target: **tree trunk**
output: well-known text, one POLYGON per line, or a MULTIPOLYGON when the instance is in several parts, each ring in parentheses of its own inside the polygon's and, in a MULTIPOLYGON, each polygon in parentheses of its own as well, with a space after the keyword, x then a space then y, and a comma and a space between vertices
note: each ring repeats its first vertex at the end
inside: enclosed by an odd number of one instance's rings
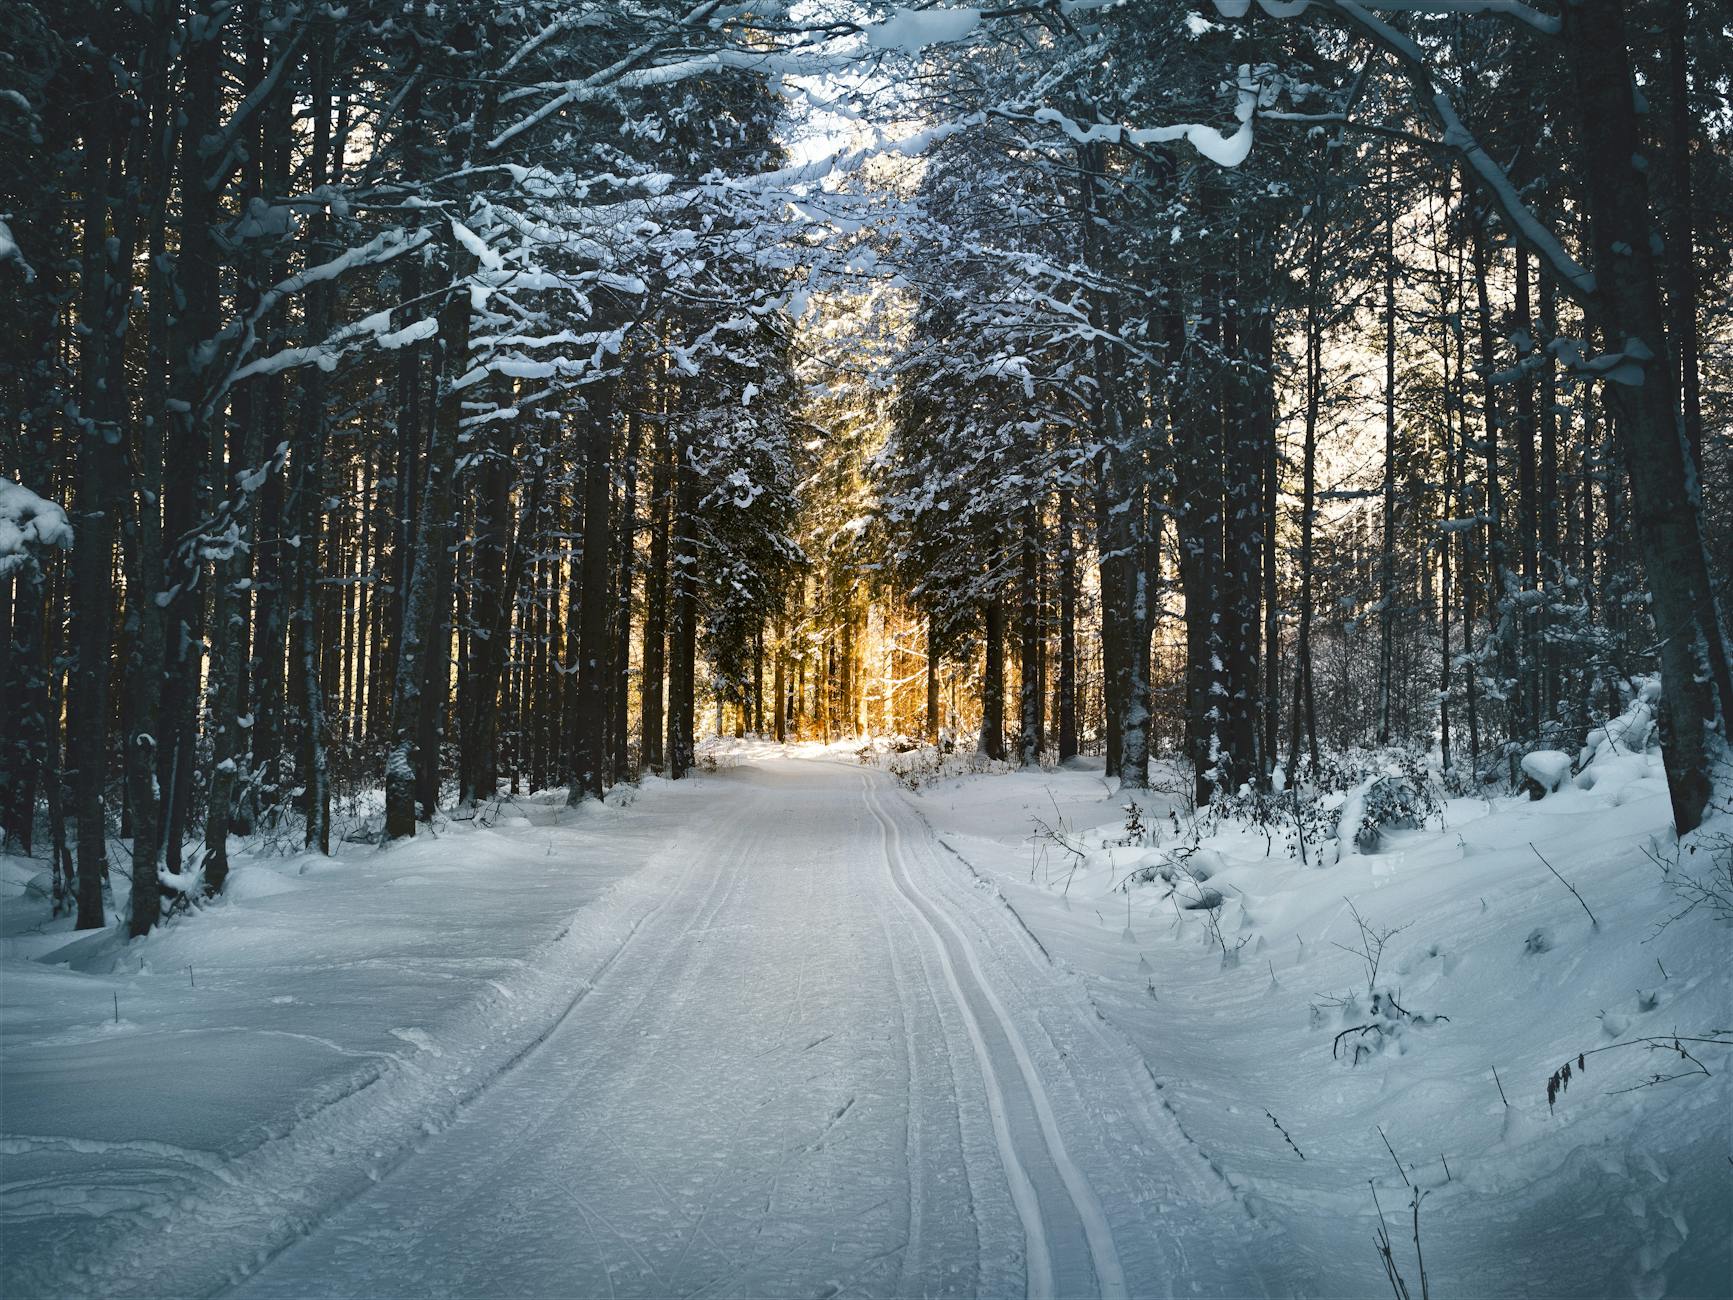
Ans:
POLYGON ((1700 477, 1706 470, 1703 454, 1704 419, 1702 406, 1697 333, 1697 296, 1691 151, 1695 128, 1690 103, 1690 78, 1687 40, 1692 21, 1690 0, 1673 0, 1667 21, 1668 55, 1668 154, 1671 206, 1666 227, 1668 290, 1672 337, 1679 372, 1683 426, 1695 469, 1700 477))
POLYGON ((612 660, 608 648, 608 625, 613 601, 609 564, 611 553, 610 505, 613 398, 610 381, 589 386, 584 481, 584 519, 577 684, 577 731, 573 739, 575 763, 569 801, 576 804, 587 797, 599 800, 604 796, 608 763, 606 677, 612 660))
POLYGON ((926 739, 936 744, 940 733, 938 674, 939 656, 937 652, 936 626, 934 617, 929 613, 926 624, 925 689, 925 721, 926 739))
MULTIPOLYGON (((643 628, 641 714, 641 761, 647 770, 660 770, 664 761, 664 681, 666 662, 670 532, 672 512, 672 467, 666 431, 657 436, 652 453, 649 560, 645 580, 645 608, 643 628)), ((779 740, 782 715, 779 701, 779 740)))
POLYGON ((477 470, 468 619, 470 651, 464 672, 458 676, 462 742, 459 753, 459 803, 473 804, 493 797, 498 785, 497 722, 499 677, 512 609, 513 586, 509 579, 508 546, 515 550, 516 535, 510 541, 511 443, 498 421, 487 426, 495 435, 477 470))
MULTIPOLYGON (((1060 636, 1057 693, 1057 756, 1061 764, 1078 753, 1077 698, 1077 571, 1072 491, 1068 485, 1061 488, 1059 498, 1059 608, 1060 636)), ((936 707, 937 682, 929 670, 929 711, 936 707)))
POLYGON ((1003 596, 996 590, 986 603, 984 610, 985 659, 982 688, 981 724, 978 751, 990 760, 1003 760, 1006 756, 1004 733, 1004 678, 1005 612, 1003 596))
POLYGON ((1396 274, 1394 228, 1395 206, 1391 172, 1387 153, 1383 261, 1384 360, 1384 421, 1382 550, 1379 587, 1379 622, 1380 644, 1377 683, 1377 739, 1382 746, 1390 743, 1392 732, 1392 706, 1394 661, 1393 628, 1395 593, 1394 555, 1395 551, 1396 371, 1397 345, 1395 291, 1396 274))
POLYGON ((1323 329, 1321 307, 1325 224, 1321 197, 1313 227, 1305 318, 1305 375, 1299 563, 1299 603, 1295 647, 1295 681, 1290 714, 1290 738, 1286 776, 1289 788, 1296 788, 1300 778, 1300 743, 1304 729, 1311 772, 1316 772, 1319 764, 1312 679, 1311 631, 1314 612, 1314 545, 1316 502, 1316 446, 1321 397, 1323 329))
POLYGON ((776 698, 771 705, 775 710, 776 744, 785 744, 789 738, 789 653, 782 643, 782 621, 777 620, 775 630, 775 645, 770 649, 775 661, 775 686, 776 698))
POLYGON ((1040 612, 1040 575, 1041 539, 1038 502, 1031 498, 1023 511, 1019 580, 1019 625, 1018 632, 1020 656, 1019 729, 1018 762, 1023 767, 1038 767, 1044 746, 1040 714, 1044 687, 1040 651, 1042 636, 1040 612))
POLYGON ((1711 731, 1726 739, 1726 702, 1732 700, 1727 639, 1710 579, 1700 526, 1700 504, 1683 429, 1678 377, 1666 333, 1659 272, 1649 238, 1652 226, 1645 173, 1637 164, 1643 154, 1622 5, 1618 0, 1584 0, 1562 11, 1563 33, 1575 88, 1594 256, 1596 283, 1609 342, 1637 366, 1638 383, 1608 382, 1604 391, 1618 413, 1622 447, 1630 478, 1634 521, 1652 596, 1651 609, 1660 644, 1663 694, 1660 731, 1676 830, 1681 836, 1700 825, 1713 788, 1711 731))
POLYGON ((1269 380, 1274 331, 1269 296, 1273 272, 1273 244, 1259 222, 1249 217, 1242 220, 1237 281, 1228 285, 1223 315, 1232 328, 1228 356, 1236 361, 1227 384, 1231 397, 1222 429, 1225 438, 1223 520, 1224 596, 1223 620, 1225 709, 1224 746, 1220 761, 1223 779, 1231 792, 1248 783, 1263 784, 1263 765, 1259 759, 1262 631, 1260 625, 1264 531, 1262 516, 1265 501, 1262 479, 1267 447, 1274 439, 1274 402, 1269 380))
MULTIPOLYGON (((190 453, 201 431, 193 425, 201 381, 198 351, 215 312, 215 287, 210 245, 214 203, 203 172, 208 164, 196 144, 216 126, 215 71, 220 49, 219 27, 187 42, 186 143, 179 162, 182 211, 179 251, 171 274, 166 249, 166 205, 176 136, 169 105, 139 105, 128 149, 126 197, 114 218, 115 239, 129 257, 136 238, 136 203, 149 211, 147 356, 143 400, 131 451, 133 508, 123 550, 127 579, 125 626, 133 632, 125 670, 126 727, 124 754, 133 836, 128 934, 145 935, 161 914, 159 880, 166 810, 159 758, 174 754, 178 719, 162 705, 170 614, 165 605, 164 495, 182 492, 165 484, 164 471, 171 427, 178 454, 190 453), (148 174, 150 191, 140 188, 148 174)), ((147 40, 144 81, 157 88, 169 38, 167 15, 158 15, 147 40)))
POLYGON ((675 445, 675 498, 672 523, 673 551, 671 568, 672 602, 670 646, 669 698, 667 708, 667 763, 671 779, 686 777, 694 762, 695 696, 695 660, 698 614, 698 589, 696 515, 698 488, 696 469, 690 463, 685 446, 675 445))
POLYGON ((409 573, 392 700, 391 740, 385 769, 385 835, 390 839, 414 836, 416 823, 417 763, 437 763, 437 756, 415 753, 426 672, 425 657, 450 652, 436 643, 439 616, 435 552, 448 547, 453 485, 461 408, 457 393, 449 391, 450 384, 462 373, 469 354, 470 300, 466 281, 473 272, 474 260, 449 230, 443 241, 451 283, 439 316, 439 338, 445 391, 437 411, 426 461, 413 553, 408 564, 409 573))
MULTIPOLYGON (((251 623, 248 666, 241 687, 254 721, 247 735, 247 753, 237 798, 250 825, 263 814, 274 819, 278 805, 285 705, 286 567, 293 559, 284 537, 294 529, 285 512, 287 484, 279 468, 289 449, 286 409, 287 379, 270 373, 248 382, 266 450, 272 456, 273 470, 260 489, 255 510, 251 623)), ((284 86, 262 110, 259 147, 262 190, 269 195, 287 195, 291 181, 291 148, 295 140, 294 94, 284 86)), ((257 327, 260 347, 267 352, 279 351, 287 342, 289 310, 285 303, 266 314, 257 327)), ((284 238, 267 257, 266 283, 280 283, 288 277, 290 240, 284 238)), ((404 273, 404 293, 416 293, 418 259, 408 258, 404 273)))
MULTIPOLYGON (((1205 272, 1197 308, 1195 344, 1186 340, 1181 323, 1168 318, 1170 370, 1176 395, 1171 404, 1175 466, 1175 502, 1178 572, 1186 608, 1187 664, 1185 695, 1187 757, 1193 769, 1195 803, 1206 805, 1220 784, 1232 780, 1228 732, 1230 621, 1237 627, 1238 617, 1232 607, 1242 594, 1229 586, 1224 559, 1224 525, 1228 488, 1223 476, 1223 426, 1238 424, 1225 410, 1233 390, 1218 359, 1224 352, 1223 315, 1228 294, 1213 272, 1205 272)), ((1229 435, 1238 444, 1238 429, 1229 435)))
MULTIPOLYGON (((325 446, 328 426, 326 374, 321 367, 311 365, 303 378, 293 497, 296 504, 298 544, 295 549, 297 599, 291 641, 298 662, 295 673, 300 719, 300 778, 304 791, 305 845, 329 855, 330 802, 324 693, 321 682, 319 629, 316 617, 321 569, 321 534, 325 513, 325 446)), ((313 138, 309 158, 310 182, 314 188, 324 185, 333 172, 331 129, 331 49, 317 45, 311 59, 313 138)), ((319 346, 328 334, 334 313, 332 285, 318 282, 308 290, 304 331, 308 347, 319 346)), ((320 208, 309 222, 309 262, 332 255, 329 213, 320 208)))
MULTIPOLYGON (((637 568, 637 490, 643 435, 643 414, 636 399, 628 410, 627 438, 621 476, 620 525, 616 539, 615 604, 609 639, 611 682, 609 694, 610 724, 610 777, 613 782, 625 780, 629 774, 629 707, 631 626, 633 589, 637 568)), ((644 366, 635 370, 641 386, 644 374, 644 366)))
POLYGON ((71 613, 74 660, 69 677, 67 708, 68 756, 73 767, 77 852, 77 929, 103 927, 103 884, 106 873, 106 793, 113 593, 113 553, 126 416, 125 391, 109 381, 125 377, 118 354, 130 298, 131 250, 107 238, 112 193, 116 191, 125 136, 112 86, 99 77, 92 88, 97 102, 106 105, 111 119, 94 122, 85 140, 81 191, 85 198, 81 251, 82 321, 92 325, 80 343, 81 392, 76 501, 71 520, 74 531, 71 613))
POLYGON ((1540 379, 1540 428, 1538 574, 1537 587, 1548 592, 1548 600, 1537 607, 1536 645, 1542 664, 1536 720, 1544 726, 1554 717, 1559 695, 1559 647, 1550 635, 1552 600, 1560 582, 1563 551, 1560 542, 1560 483, 1558 469, 1558 433, 1559 415, 1556 362, 1550 346, 1558 335, 1555 282, 1543 265, 1540 283, 1540 329, 1545 348, 1540 379))
POLYGON ((764 731, 763 693, 764 665, 764 628, 762 618, 755 627, 753 634, 753 667, 751 701, 751 731, 756 736, 762 736, 764 731))
MULTIPOLYGON (((1531 275, 1527 250, 1519 245, 1516 250, 1515 326, 1518 364, 1523 370, 1517 382, 1518 524, 1521 569, 1520 586, 1524 593, 1539 589, 1538 529, 1537 436, 1536 388, 1534 374, 1530 368, 1536 349, 1531 300, 1531 275)), ((1526 747, 1537 739, 1539 718, 1539 653, 1536 605, 1523 601, 1516 624, 1517 680, 1515 734, 1526 747)))
MULTIPOLYGON (((1476 284, 1482 389, 1484 448, 1485 579, 1488 624, 1493 644, 1499 691, 1508 695, 1514 687, 1515 670, 1512 586, 1506 544, 1500 459, 1502 422, 1495 379, 1497 360, 1494 325, 1488 290, 1491 268, 1483 210, 1475 208, 1472 224, 1473 267, 1476 284)), ((1515 732, 1513 709, 1506 725, 1515 732)))

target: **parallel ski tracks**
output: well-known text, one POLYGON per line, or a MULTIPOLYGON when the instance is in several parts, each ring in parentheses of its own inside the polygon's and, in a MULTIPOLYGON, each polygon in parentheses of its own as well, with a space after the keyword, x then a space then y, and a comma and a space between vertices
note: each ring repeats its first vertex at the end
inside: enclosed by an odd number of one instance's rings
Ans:
POLYGON ((1026 1289, 1031 1300, 1078 1294, 1085 1288, 1106 1297, 1126 1297, 1129 1293, 1109 1220, 1091 1184, 1066 1150, 1047 1088, 1014 1021, 981 968, 978 951, 948 913, 919 889, 903 857, 901 829, 885 810, 870 777, 863 777, 862 799, 879 826, 888 875, 903 903, 929 936, 945 980, 969 1036, 983 1080, 995 1141, 1026 1240, 1026 1289), (1093 1278, 1075 1277, 1079 1244, 1084 1249, 1093 1278))

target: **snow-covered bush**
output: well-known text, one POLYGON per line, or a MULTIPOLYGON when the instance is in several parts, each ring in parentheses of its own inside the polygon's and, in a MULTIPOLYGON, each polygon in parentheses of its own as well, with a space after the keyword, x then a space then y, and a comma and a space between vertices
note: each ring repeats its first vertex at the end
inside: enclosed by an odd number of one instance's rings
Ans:
POLYGON ((1355 837, 1356 846, 1362 852, 1376 852, 1382 844, 1385 831, 1391 829, 1413 830, 1419 828, 1442 808, 1438 793, 1423 764, 1404 764, 1399 770, 1386 772, 1369 778, 1362 795, 1361 814, 1355 837))
POLYGON ((1365 971, 1365 988, 1337 997, 1326 998, 1312 1004, 1310 1017, 1315 1028, 1328 1025, 1328 1008, 1338 1011, 1341 1028, 1332 1036, 1332 1057, 1354 1066, 1374 1055, 1392 1049, 1400 1053, 1408 1050, 1404 1040, 1410 1028, 1425 1028, 1449 1020, 1449 1016, 1415 1012, 1401 1004, 1398 992, 1379 979, 1390 942, 1408 926, 1379 926, 1367 920, 1350 899, 1347 907, 1357 929, 1357 937, 1349 943, 1337 943, 1333 946, 1359 959, 1365 971), (1364 995, 1367 1009, 1361 1008, 1364 995))
POLYGON ((1719 926, 1733 925, 1733 834, 1725 829, 1725 817, 1733 814, 1733 796, 1722 796, 1717 810, 1722 816, 1664 851, 1647 850, 1649 857, 1661 871, 1665 884, 1680 906, 1657 924, 1658 931, 1696 912, 1707 913, 1719 926))
POLYGON ((993 760, 978 751, 970 749, 949 750, 924 742, 900 738, 890 743, 877 741, 859 750, 857 756, 862 763, 876 766, 890 774, 911 791, 917 791, 934 781, 1013 770, 1013 764, 1003 760, 993 760))
POLYGON ((1198 838, 1235 826, 1263 834, 1270 852, 1279 836, 1289 857, 1311 862, 1318 851, 1348 831, 1362 852, 1376 851, 1387 829, 1416 829, 1443 811, 1443 793, 1432 775, 1425 755, 1414 749, 1392 747, 1375 750, 1354 749, 1342 754, 1321 756, 1316 765, 1303 758, 1295 779, 1280 771, 1269 792, 1245 788, 1236 792, 1219 792, 1194 820, 1198 838))

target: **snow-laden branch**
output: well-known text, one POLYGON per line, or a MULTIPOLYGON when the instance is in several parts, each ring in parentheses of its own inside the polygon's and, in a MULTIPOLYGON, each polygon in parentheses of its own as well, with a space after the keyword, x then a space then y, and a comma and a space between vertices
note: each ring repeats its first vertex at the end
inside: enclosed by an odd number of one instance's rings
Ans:
POLYGON ((287 298, 303 292, 314 284, 331 280, 356 267, 382 264, 421 247, 431 239, 433 232, 426 230, 408 232, 398 227, 383 232, 363 245, 346 250, 335 257, 290 276, 262 294, 247 318, 250 325, 269 314, 287 298))
MULTIPOLYGON (((811 77, 857 62, 862 51, 834 41, 771 49, 721 46, 650 66, 642 66, 681 35, 701 29, 715 31, 740 15, 738 9, 724 9, 719 0, 707 0, 613 63, 582 78, 523 87, 505 93, 500 102, 507 104, 542 93, 553 96, 494 136, 486 147, 492 152, 567 107, 600 99, 627 90, 663 87, 718 71, 745 70, 773 77, 811 77)), ((865 35, 867 52, 894 50, 916 53, 927 47, 967 39, 986 21, 1052 11, 1062 16, 1115 7, 1122 0, 1043 0, 1036 4, 1015 4, 990 10, 967 7, 895 7, 880 22, 864 24, 825 17, 822 21, 781 23, 761 14, 750 25, 761 36, 765 31, 813 37, 842 38, 865 35)), ((541 32, 509 61, 511 66, 552 35, 558 24, 541 32)))
POLYGON ((277 53, 264 77, 253 87, 204 149, 204 157, 216 161, 216 170, 204 179, 206 187, 212 190, 220 188, 232 170, 236 145, 242 133, 275 91, 287 69, 291 67, 298 50, 311 26, 307 24, 297 24, 287 46, 277 53))
POLYGON ((1255 118, 1260 88, 1249 65, 1240 65, 1237 78, 1238 98, 1235 114, 1240 126, 1230 136, 1204 124, 1190 123, 1148 128, 1129 128, 1110 123, 1098 123, 1082 126, 1058 110, 1048 107, 1037 110, 1033 115, 1035 121, 1056 125, 1072 140, 1081 144, 1101 142, 1141 146, 1186 141, 1201 155, 1220 166, 1228 168, 1238 167, 1249 156, 1253 143, 1255 118))
POLYGON ((41 497, 29 488, 0 476, 0 578, 5 578, 35 563, 35 550, 46 547, 69 548, 73 542, 73 534, 63 507, 41 497))
POLYGON ((979 27, 982 17, 981 10, 969 8, 935 8, 921 9, 900 8, 893 10, 890 17, 865 29, 869 46, 874 49, 898 49, 914 54, 929 45, 949 43, 966 38, 979 27))
MULTIPOLYGON (((1482 14, 1509 18, 1523 23, 1539 33, 1553 37, 1561 31, 1559 19, 1535 9, 1521 0, 1364 0, 1367 8, 1383 12, 1410 12, 1428 14, 1482 14)), ((1313 0, 1257 0, 1259 7, 1270 16, 1280 18, 1296 17, 1308 9, 1313 0)), ((1249 11, 1253 0, 1215 0, 1216 9, 1225 19, 1243 18, 1249 11)))
POLYGON ((36 273, 24 256, 10 228, 4 220, 0 220, 0 266, 9 260, 18 262, 23 277, 26 283, 34 281, 36 273))
MULTIPOLYGON (((616 89, 624 89, 630 84, 667 84, 662 82, 628 82, 634 68, 669 42, 676 34, 705 22, 718 8, 720 0, 704 0, 682 19, 650 40, 641 44, 615 62, 583 79, 550 86, 524 88, 504 96, 502 102, 510 102, 544 90, 557 90, 555 97, 490 140, 486 148, 492 152, 570 104, 588 101, 616 89)), ((698 75, 696 70, 686 75, 698 75)))
MULTIPOLYGON (((248 316, 225 332, 239 339, 228 375, 213 390, 207 405, 213 404, 238 382, 255 375, 270 374, 312 363, 331 371, 357 332, 359 326, 346 326, 322 344, 286 349, 250 362, 245 360, 257 338, 255 330, 258 322, 285 300, 318 283, 331 280, 356 267, 382 264, 423 246, 433 235, 428 229, 410 232, 394 228, 355 248, 283 280, 262 295, 248 316)), ((365 318, 369 322, 388 320, 388 312, 365 318)), ((384 346, 402 346, 415 338, 407 337, 384 346)), ((420 323, 399 334, 424 328, 420 323)), ((372 333, 385 335, 387 325, 372 333)))
POLYGON ((1416 42, 1370 11, 1372 0, 1319 0, 1359 29, 1398 60, 1423 111, 1427 112, 1441 128, 1441 144, 1458 158, 1498 209, 1515 237, 1539 257, 1573 299, 1584 304, 1596 293, 1594 275, 1579 263, 1527 205, 1502 167, 1490 156, 1458 114, 1448 94, 1437 83, 1426 54, 1416 42))
POLYGON ((1250 154, 1261 87, 1248 65, 1242 65, 1238 71, 1236 117, 1240 125, 1231 135, 1204 124, 1187 123, 1145 128, 1126 127, 1115 123, 1080 124, 1055 108, 1043 107, 1030 112, 1024 105, 1002 104, 933 125, 894 140, 881 136, 854 149, 788 167, 744 177, 729 177, 714 173, 701 179, 702 187, 715 191, 765 191, 815 186, 830 177, 876 159, 893 156, 917 157, 950 138, 993 119, 1036 122, 1058 127, 1067 137, 1079 143, 1102 142, 1141 146, 1185 140, 1202 155, 1221 166, 1236 167, 1250 154))

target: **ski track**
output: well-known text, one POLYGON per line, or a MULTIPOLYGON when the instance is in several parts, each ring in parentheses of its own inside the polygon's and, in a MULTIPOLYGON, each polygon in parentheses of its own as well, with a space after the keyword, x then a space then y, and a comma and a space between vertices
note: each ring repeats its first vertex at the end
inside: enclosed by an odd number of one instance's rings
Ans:
MULTIPOLYGON (((1162 1238, 1161 1194, 1187 1185, 1177 1165, 1196 1158, 1152 1116, 1147 1084, 1094 1022, 1064 973, 1036 957, 1013 915, 976 884, 878 774, 835 762, 770 759, 710 778, 728 794, 705 802, 713 815, 663 852, 586 979, 572 970, 567 992, 476 1078, 477 1053, 453 1035, 439 1039, 445 1056, 413 1063, 426 1094, 456 1096, 402 1149, 374 1152, 368 1177, 286 1207, 279 1195, 244 1195, 202 1270, 150 1272, 151 1251, 127 1250, 137 1292, 189 1291, 193 1275, 227 1279, 233 1296, 406 1295, 781 1296, 1026 1294, 1034 1298, 1171 1294, 1184 1246, 1162 1238)), ((256 1177, 244 1163, 206 1172, 227 1184, 256 1177)), ((325 1146, 328 1165, 366 1155, 325 1146)), ((400 1117, 407 1097, 379 1096, 400 1117)))
POLYGON ((1030 1297, 1097 1293, 1111 1298, 1129 1294, 1111 1227, 1096 1193, 1067 1151, 1054 1116, 1052 1102, 1022 1036, 982 970, 979 955, 960 928, 914 885, 902 856, 900 827, 884 810, 869 778, 863 780, 863 795, 880 828, 887 867, 896 889, 922 920, 939 950, 948 985, 969 1025, 972 1043, 988 1086, 996 1132, 1028 1243, 1030 1297), (1062 1240, 1050 1220, 1053 1193, 1039 1191, 1028 1170, 1039 1162, 1053 1166, 1083 1234, 1091 1275, 1081 1274, 1075 1243, 1062 1240), (1023 1095, 1015 1099, 1015 1113, 1008 1112, 1006 1082, 1013 1077, 1020 1081, 1023 1095), (966 993, 956 959, 960 952, 972 981, 966 993), (1035 1116, 1038 1132, 1030 1133, 1023 1115, 1024 1100, 1035 1116), (991 1046, 984 1024, 996 1031, 991 1046), (1045 1162, 1035 1143, 1044 1145, 1045 1162), (1002 1059, 1007 1048, 1012 1060, 1002 1059))

